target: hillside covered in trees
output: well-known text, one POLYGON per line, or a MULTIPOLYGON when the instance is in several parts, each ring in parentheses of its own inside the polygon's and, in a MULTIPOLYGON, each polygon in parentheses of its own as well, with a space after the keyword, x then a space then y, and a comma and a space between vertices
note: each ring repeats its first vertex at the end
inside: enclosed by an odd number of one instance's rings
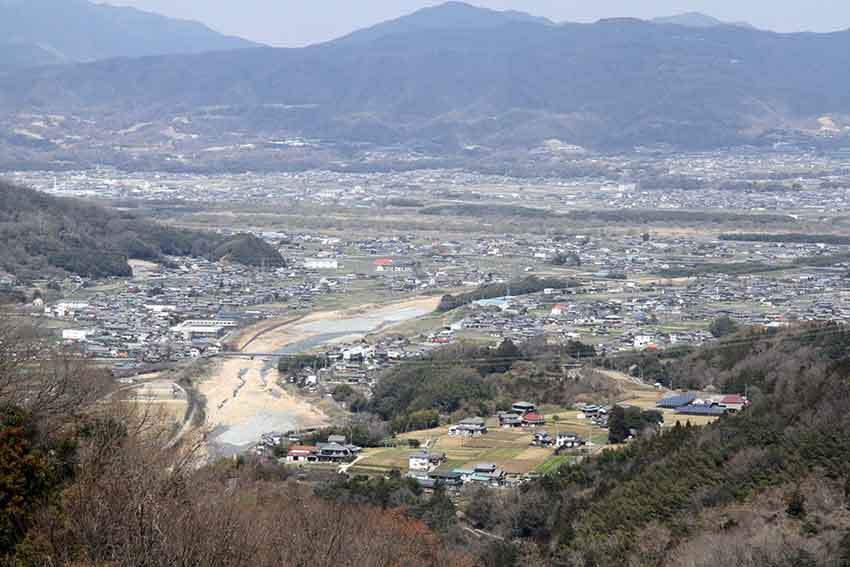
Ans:
POLYGON ((453 415, 460 418, 476 415, 492 415, 500 410, 508 410, 516 399, 542 399, 551 404, 571 405, 582 393, 612 399, 620 392, 610 382, 589 380, 581 382, 563 380, 562 364, 565 359, 596 356, 593 347, 576 341, 562 346, 547 345, 544 341, 531 341, 518 347, 509 339, 496 348, 458 344, 438 351, 425 358, 398 364, 378 379, 371 400, 356 408, 370 412, 390 422, 391 429, 396 432, 433 427, 440 415, 453 415))
POLYGON ((228 236, 213 233, 179 230, 141 219, 128 212, 115 210, 80 200, 57 197, 0 181, 0 257, 0 268, 24 280, 71 273, 87 277, 130 276, 131 272, 127 259, 161 261, 166 255, 204 257, 215 261, 227 257, 233 261, 249 265, 282 266, 286 263, 274 247, 251 235, 243 234, 228 236))
POLYGON ((841 325, 821 324, 778 332, 742 334, 718 347, 708 347, 670 364, 684 375, 701 367, 704 374, 717 374, 717 388, 735 392, 736 385, 748 383, 752 407, 705 427, 678 426, 628 445, 625 449, 606 452, 579 465, 563 467, 555 474, 525 487, 508 507, 490 506, 493 512, 480 520, 481 527, 524 541, 535 541, 550 564, 576 566, 598 565, 719 566, 845 566, 850 560, 850 333, 841 325), (526 519, 517 526, 517 515, 526 519))
POLYGON ((170 567, 175 565, 269 567, 284 565, 418 567, 453 565, 473 567, 472 555, 443 541, 432 526, 455 522, 454 507, 443 495, 430 498, 412 490, 394 502, 419 505, 410 512, 369 499, 349 499, 333 494, 333 487, 314 493, 309 484, 296 484, 290 471, 275 464, 246 459, 221 461, 201 467, 198 443, 188 441, 176 449, 167 448, 172 432, 160 424, 160 416, 140 406, 105 400, 112 387, 109 372, 60 351, 45 350, 28 329, 14 328, 0 315, 0 563, 3 567, 92 565, 170 567))
MULTIPOLYGON (((285 466, 243 459, 196 467, 192 443, 168 450, 151 417, 101 400, 110 387, 107 374, 77 359, 36 351, 16 329, 0 328, 0 565, 189 565, 264 566, 297 564, 406 567, 551 565, 567 567, 632 566, 691 567, 844 567, 850 560, 850 332, 837 324, 819 324, 757 334, 740 334, 724 343, 725 354, 715 345, 671 362, 688 370, 700 362, 708 371, 723 375, 723 386, 751 381, 751 407, 702 428, 681 424, 562 468, 514 489, 472 488, 453 499, 439 487, 430 494, 398 474, 375 478, 337 476, 300 483, 285 466)), ((524 353, 506 344, 500 353, 456 353, 485 368, 484 388, 496 370, 509 379, 525 356, 546 366, 544 352, 524 353)), ((414 392, 422 404, 438 404, 413 375, 414 392)))

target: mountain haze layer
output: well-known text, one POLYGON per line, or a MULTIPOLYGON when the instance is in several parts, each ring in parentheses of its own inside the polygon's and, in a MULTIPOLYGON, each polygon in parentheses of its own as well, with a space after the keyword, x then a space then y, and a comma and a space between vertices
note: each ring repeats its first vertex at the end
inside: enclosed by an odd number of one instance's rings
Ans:
POLYGON ((753 28, 751 24, 744 22, 735 22, 731 23, 725 22, 711 16, 697 12, 689 12, 670 16, 653 18, 651 22, 659 24, 671 24, 691 27, 706 28, 721 26, 733 26, 753 28))
POLYGON ((434 32, 449 30, 471 30, 494 29, 512 23, 529 23, 552 26, 557 24, 545 18, 533 16, 524 12, 510 11, 498 11, 479 8, 462 2, 452 1, 438 6, 425 8, 413 14, 378 24, 352 33, 331 42, 336 45, 364 44, 386 36, 411 33, 434 32))
POLYGON ((0 67, 23 67, 35 65, 75 63, 118 57, 130 57, 225 50, 258 46, 252 42, 222 35, 197 22, 178 20, 129 8, 90 3, 86 0, 0 0, 0 67))

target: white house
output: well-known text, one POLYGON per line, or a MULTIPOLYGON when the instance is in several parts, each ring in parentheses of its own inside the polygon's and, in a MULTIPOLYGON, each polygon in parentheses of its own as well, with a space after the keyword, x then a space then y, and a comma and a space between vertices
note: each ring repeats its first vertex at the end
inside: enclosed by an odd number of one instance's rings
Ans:
POLYGON ((62 337, 63 341, 82 341, 86 339, 94 331, 90 330, 64 329, 62 332, 62 337))
POLYGON ((312 258, 303 260, 305 269, 314 270, 335 270, 339 268, 339 263, 337 259, 329 258, 312 258))
POLYGON ((155 313, 167 313, 176 312, 178 306, 174 305, 145 304, 145 308, 155 313))
POLYGON ((446 455, 443 453, 430 452, 424 449, 409 456, 409 470, 412 472, 430 472, 437 468, 442 462, 446 460, 446 455))
POLYGON ((78 311, 86 310, 89 306, 89 304, 85 302, 61 302, 54 305, 53 311, 57 317, 62 318, 68 317, 78 311))
POLYGON ((171 329, 172 333, 183 336, 187 340, 195 338, 218 338, 223 336, 230 330, 238 326, 238 322, 231 320, 211 320, 187 320, 171 329))
POLYGON ((428 451, 423 451, 418 453, 412 454, 409 457, 409 470, 414 471, 429 472, 431 469, 431 463, 428 451))
POLYGON ((291 446, 286 457, 286 462, 293 463, 314 462, 318 460, 318 450, 316 447, 308 446, 291 446))
POLYGON ((450 427, 448 433, 451 436, 464 436, 475 437, 483 435, 487 433, 487 427, 484 419, 479 417, 475 417, 462 420, 457 424, 450 427))
POLYGON ((574 433, 558 433, 555 442, 556 447, 561 448, 578 448, 586 442, 578 435, 574 433))

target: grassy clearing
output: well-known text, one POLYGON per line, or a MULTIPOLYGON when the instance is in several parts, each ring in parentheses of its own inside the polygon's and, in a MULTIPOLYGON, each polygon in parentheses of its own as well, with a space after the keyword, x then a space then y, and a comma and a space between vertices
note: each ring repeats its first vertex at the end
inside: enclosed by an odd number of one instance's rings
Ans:
POLYGON ((561 455, 557 456, 554 456, 538 466, 535 470, 536 473, 543 475, 549 475, 554 473, 561 467, 567 464, 572 464, 576 462, 576 457, 571 455, 561 455))
POLYGON ((83 300, 90 299, 97 295, 102 294, 111 295, 123 291, 126 286, 126 282, 123 280, 112 281, 99 285, 91 287, 81 288, 67 297, 72 297, 77 300, 83 300))
POLYGON ((672 427, 677 423, 684 425, 689 422, 691 425, 700 426, 707 425, 714 422, 719 418, 708 416, 678 415, 672 410, 664 410, 663 412, 665 421, 664 424, 665 427, 672 427))
POLYGON ((357 467, 366 467, 380 470, 386 472, 395 469, 405 471, 408 467, 408 456, 417 450, 406 447, 397 447, 395 448, 387 448, 365 449, 363 452, 363 458, 357 463, 357 467))
POLYGON ((395 296, 380 285, 378 281, 358 280, 352 284, 345 292, 322 295, 318 298, 313 307, 313 311, 324 311, 345 310, 362 305, 388 302, 392 300, 403 300, 405 296, 395 296))

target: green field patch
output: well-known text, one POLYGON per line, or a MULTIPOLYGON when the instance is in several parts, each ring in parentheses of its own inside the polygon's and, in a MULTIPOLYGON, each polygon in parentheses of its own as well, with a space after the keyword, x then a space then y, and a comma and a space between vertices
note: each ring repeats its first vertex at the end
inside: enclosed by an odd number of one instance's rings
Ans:
POLYGON ((437 472, 450 472, 458 468, 462 468, 467 461, 466 460, 450 459, 440 465, 437 472))
POLYGON ((557 456, 554 456, 544 462, 535 469, 535 472, 544 475, 549 475, 554 473, 563 466, 568 464, 572 464, 576 462, 576 457, 572 455, 561 455, 557 456))
MULTIPOLYGON (((367 476, 380 475, 384 476, 397 469, 398 468, 396 467, 389 467, 367 466, 362 465, 358 464, 348 469, 348 473, 352 475, 363 475, 367 476)), ((398 469, 403 473, 405 469, 398 469)))

